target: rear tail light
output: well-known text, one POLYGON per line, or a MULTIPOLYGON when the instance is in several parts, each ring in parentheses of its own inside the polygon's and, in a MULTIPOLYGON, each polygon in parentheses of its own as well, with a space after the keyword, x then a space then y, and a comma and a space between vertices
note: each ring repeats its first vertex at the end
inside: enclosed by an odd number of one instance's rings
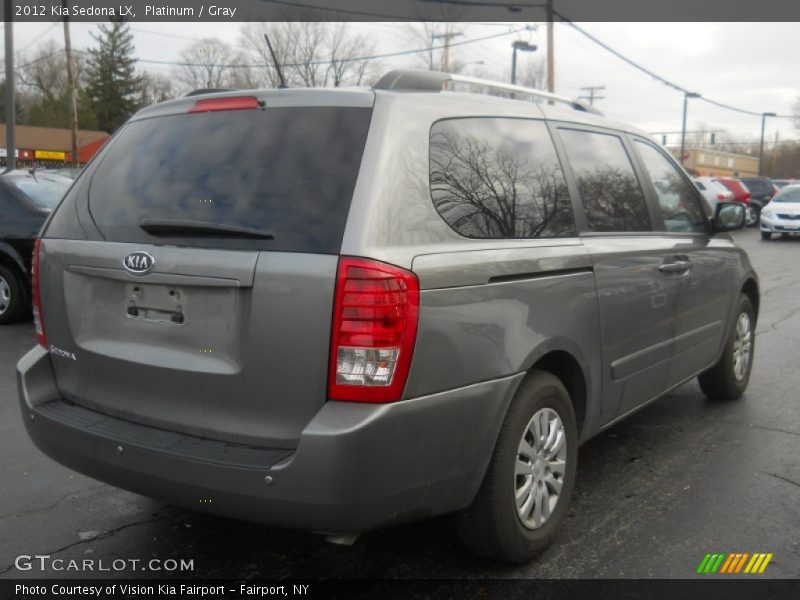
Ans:
POLYGON ((41 263, 40 250, 41 242, 38 238, 35 242, 32 260, 31 276, 32 282, 32 298, 34 322, 36 332, 39 345, 48 349, 47 339, 44 327, 43 315, 41 305, 40 281, 41 263))
POLYGON ((341 257, 338 267, 332 331, 328 397, 333 400, 384 403, 400 400, 406 383, 416 338, 419 315, 419 281, 414 273, 385 263, 353 257, 341 257))
POLYGON ((256 109, 260 107, 258 99, 252 96, 242 96, 238 97, 231 97, 217 98, 198 100, 188 112, 193 113, 220 111, 243 110, 256 109))
POLYGON ((729 196, 726 194, 722 193, 718 193, 716 196, 718 200, 724 200, 729 196))
POLYGON ((746 192, 744 198, 744 202, 748 204, 750 203, 751 198, 751 194, 750 192, 746 192))

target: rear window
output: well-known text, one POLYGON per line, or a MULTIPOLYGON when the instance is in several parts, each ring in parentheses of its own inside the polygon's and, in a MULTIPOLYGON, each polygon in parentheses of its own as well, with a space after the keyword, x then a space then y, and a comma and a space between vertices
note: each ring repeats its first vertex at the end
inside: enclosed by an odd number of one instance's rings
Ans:
POLYGON ((754 179, 746 178, 741 180, 747 187, 751 192, 759 194, 762 193, 767 193, 772 191, 772 186, 771 182, 765 179, 754 179))
POLYGON ((430 188, 434 206, 446 223, 462 236, 479 239, 568 237, 577 235, 570 197, 551 137, 544 122, 524 119, 490 118, 461 118, 435 122, 430 133, 430 188))
POLYGON ((88 193, 90 211, 99 230, 108 241, 242 249, 258 249, 335 254, 339 252, 369 126, 371 108, 332 107, 277 107, 261 109, 185 114, 152 118, 129 123, 108 149, 92 177, 88 193), (229 229, 225 234, 211 228, 203 231, 182 231, 164 227, 157 232, 143 230, 142 223, 205 223, 229 229), (263 232, 272 238, 239 236, 235 231, 263 232))
POLYGON ((59 202, 72 183, 69 179, 58 176, 49 176, 40 174, 26 177, 18 177, 8 178, 8 183, 22 193, 39 208, 47 210, 52 210, 59 202))

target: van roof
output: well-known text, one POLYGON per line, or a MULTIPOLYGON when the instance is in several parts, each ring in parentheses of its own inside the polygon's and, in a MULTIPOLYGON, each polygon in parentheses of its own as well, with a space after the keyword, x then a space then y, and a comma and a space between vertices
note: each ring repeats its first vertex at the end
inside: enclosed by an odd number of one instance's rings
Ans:
POLYGON ((592 107, 571 99, 531 88, 431 71, 409 70, 396 70, 388 73, 373 87, 255 89, 249 90, 197 90, 181 98, 167 101, 140 110, 132 120, 186 112, 200 100, 231 97, 252 96, 272 107, 285 106, 327 106, 372 107, 377 97, 394 100, 398 104, 440 104, 452 108, 454 116, 462 116, 466 113, 475 112, 476 116, 496 115, 501 116, 533 117, 614 129, 649 137, 646 133, 627 124, 608 118, 592 107), (446 89, 451 82, 459 86, 466 85, 472 89, 479 87, 529 96, 523 99, 470 91, 453 91, 446 89))

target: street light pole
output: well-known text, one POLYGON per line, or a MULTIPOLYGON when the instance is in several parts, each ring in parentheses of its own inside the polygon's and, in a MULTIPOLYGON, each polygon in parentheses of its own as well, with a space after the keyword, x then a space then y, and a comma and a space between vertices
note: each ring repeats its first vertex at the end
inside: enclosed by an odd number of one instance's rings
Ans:
POLYGON ((5 0, 4 6, 5 14, 5 78, 5 99, 6 127, 7 131, 6 138, 6 171, 10 171, 16 168, 15 116, 14 46, 13 41, 12 1, 5 0))
POLYGON ((761 131, 760 140, 759 163, 758 172, 761 177, 763 174, 763 166, 762 168, 763 160, 764 141, 765 129, 765 123, 766 117, 773 117, 778 116, 773 112, 766 112, 762 114, 761 131))
POLYGON ((517 40, 512 43, 512 54, 511 77, 511 83, 516 84, 517 51, 529 52, 533 52, 537 50, 537 46, 521 40, 517 40))
POLYGON ((683 107, 682 125, 681 134, 681 142, 680 155, 679 159, 682 166, 684 163, 685 141, 686 126, 687 112, 687 104, 689 98, 699 98, 701 94, 690 92, 685 92, 683 107))

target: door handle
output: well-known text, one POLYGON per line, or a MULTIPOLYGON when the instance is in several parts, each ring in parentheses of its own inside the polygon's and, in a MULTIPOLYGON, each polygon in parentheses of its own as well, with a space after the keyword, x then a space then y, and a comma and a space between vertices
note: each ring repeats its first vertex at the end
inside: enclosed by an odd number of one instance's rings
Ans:
POLYGON ((666 273, 679 273, 687 271, 691 268, 692 265, 690 261, 686 260, 676 260, 678 261, 663 264, 659 266, 659 271, 666 273))

